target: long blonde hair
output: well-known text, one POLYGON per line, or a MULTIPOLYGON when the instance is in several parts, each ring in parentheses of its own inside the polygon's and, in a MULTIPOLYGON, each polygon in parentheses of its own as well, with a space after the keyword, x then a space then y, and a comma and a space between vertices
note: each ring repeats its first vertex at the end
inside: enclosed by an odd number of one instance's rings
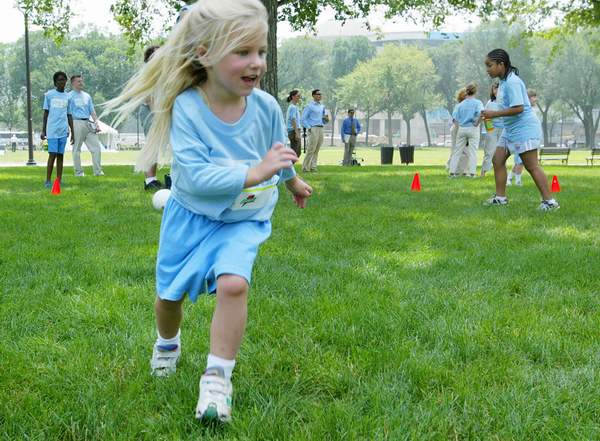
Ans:
POLYGON ((116 111, 114 125, 122 122, 141 105, 148 102, 152 103, 153 121, 144 146, 136 162, 136 171, 147 171, 154 163, 165 164, 171 161, 170 135, 172 107, 177 96, 189 87, 202 84, 207 78, 207 67, 212 67, 237 48, 255 39, 261 33, 268 34, 268 17, 266 9, 260 0, 202 0, 194 4, 172 31, 166 42, 151 58, 128 82, 119 96, 107 102, 105 113, 116 111), (207 51, 200 56, 197 50, 202 47, 207 51))

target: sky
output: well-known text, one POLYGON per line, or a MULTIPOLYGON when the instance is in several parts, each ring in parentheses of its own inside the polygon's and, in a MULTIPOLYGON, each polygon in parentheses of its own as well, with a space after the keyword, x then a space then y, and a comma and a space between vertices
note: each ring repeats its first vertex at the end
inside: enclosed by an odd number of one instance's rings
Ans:
MULTIPOLYGON (((76 14, 71 21, 71 27, 87 23, 93 23, 101 30, 113 33, 119 33, 120 29, 113 19, 109 9, 113 0, 78 0, 72 4, 77 4, 76 14)), ((23 15, 16 9, 14 0, 0 0, 0 42, 14 42, 24 33, 23 15)), ((396 22, 385 21, 381 14, 373 14, 370 18, 371 24, 377 26, 384 32, 395 32, 425 30, 422 26, 400 21, 396 22)), ((464 17, 450 17, 442 30, 449 32, 463 32, 473 25, 466 22, 464 17)), ((334 23, 333 14, 329 11, 322 14, 319 21, 318 28, 327 33, 340 25, 334 23)), ((278 28, 278 38, 281 40, 298 35, 303 35, 305 32, 293 32, 287 23, 279 23, 278 28)), ((356 22, 348 25, 354 29, 361 28, 356 22)))

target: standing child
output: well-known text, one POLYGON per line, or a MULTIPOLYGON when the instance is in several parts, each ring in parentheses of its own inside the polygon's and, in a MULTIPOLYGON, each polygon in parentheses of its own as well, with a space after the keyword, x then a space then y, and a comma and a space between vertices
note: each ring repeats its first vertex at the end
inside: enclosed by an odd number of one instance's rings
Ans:
POLYGON ((483 109, 483 104, 475 96, 477 92, 477 86, 474 84, 470 84, 465 87, 466 93, 466 98, 460 103, 455 108, 452 115, 453 119, 458 125, 456 147, 450 158, 449 169, 450 177, 454 177, 458 176, 458 169, 460 160, 465 152, 468 157, 468 167, 467 172, 469 177, 475 177, 477 162, 477 150, 480 138, 480 130, 479 125, 481 112, 483 109))
POLYGON ((204 0, 194 5, 174 29, 164 45, 130 81, 121 95, 108 105, 119 111, 121 119, 149 99, 153 102, 154 119, 148 140, 137 163, 137 170, 147 170, 167 144, 172 146, 172 192, 163 212, 156 272, 157 297, 155 307, 158 336, 153 348, 151 367, 154 376, 174 374, 180 354, 180 325, 182 321, 182 303, 186 293, 194 303, 200 293, 216 293, 216 304, 210 331, 210 349, 204 373, 201 377, 199 398, 195 413, 197 419, 229 422, 231 418, 232 385, 230 380, 245 329, 247 314, 247 297, 253 264, 260 244, 270 236, 272 215, 278 196, 277 183, 285 182, 299 208, 303 208, 312 191, 311 187, 297 176, 292 165, 298 159, 294 151, 285 147, 286 129, 280 107, 273 97, 257 88, 266 68, 267 12, 260 0, 204 0))
POLYGON ((528 172, 532 177, 542 196, 542 202, 538 208, 543 211, 560 209, 558 202, 551 197, 546 176, 538 163, 537 150, 540 144, 541 134, 539 121, 532 109, 527 94, 525 85, 518 75, 518 69, 511 65, 509 54, 502 49, 496 49, 487 54, 485 61, 486 69, 491 78, 500 78, 497 101, 502 106, 502 110, 484 110, 483 115, 485 119, 503 117, 504 127, 493 160, 496 188, 496 193, 484 203, 488 205, 505 205, 509 202, 506 196, 506 184, 507 180, 506 161, 511 154, 518 154, 528 172))
MULTIPOLYGON (((486 173, 492 168, 492 161, 498 142, 501 133, 504 126, 503 123, 502 118, 496 118, 492 120, 492 129, 487 131, 484 147, 484 156, 481 168, 481 177, 485 177, 486 173)), ((490 98, 485 106, 485 110, 501 110, 501 107, 497 101, 498 83, 495 82, 491 87, 490 98)))
POLYGON ((301 143, 300 120, 300 115, 298 107, 298 103, 302 97, 298 90, 292 90, 287 97, 287 101, 289 104, 286 114, 286 120, 289 142, 290 140, 290 146, 299 158, 301 154, 301 143))
POLYGON ((67 81, 67 77, 66 73, 60 71, 53 74, 53 81, 55 88, 45 93, 44 97, 43 108, 44 112, 43 119, 43 127, 40 136, 42 140, 48 139, 48 150, 49 156, 47 164, 47 171, 45 185, 48 189, 52 186, 51 182, 55 159, 57 170, 57 180, 62 181, 63 162, 65 149, 70 128, 71 138, 71 143, 74 143, 73 121, 69 109, 69 94, 65 92, 65 88, 67 81))
MULTIPOLYGON (((511 186, 513 176, 515 179, 515 184, 518 186, 522 186, 522 173, 524 168, 523 163, 517 153, 514 157, 514 165, 512 169, 508 174, 507 181, 507 186, 511 186)), ((528 89, 527 92, 530 102, 532 109, 537 105, 537 95, 536 91, 532 89, 528 89)))

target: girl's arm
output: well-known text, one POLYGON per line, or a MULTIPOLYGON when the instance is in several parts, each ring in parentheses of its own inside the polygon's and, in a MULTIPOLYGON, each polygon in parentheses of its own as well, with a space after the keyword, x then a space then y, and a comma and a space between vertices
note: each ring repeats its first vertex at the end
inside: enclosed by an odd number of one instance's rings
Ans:
POLYGON ((491 110, 485 110, 482 112, 482 116, 487 119, 492 118, 502 117, 509 116, 513 116, 521 113, 525 110, 523 105, 519 105, 502 110, 495 111, 491 110))

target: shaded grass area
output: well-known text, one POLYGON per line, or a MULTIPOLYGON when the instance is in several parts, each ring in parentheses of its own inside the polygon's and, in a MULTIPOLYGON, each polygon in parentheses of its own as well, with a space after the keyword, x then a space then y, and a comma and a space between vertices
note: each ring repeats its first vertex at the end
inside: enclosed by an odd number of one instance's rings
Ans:
POLYGON ((442 167, 324 167, 306 177, 316 190, 308 210, 299 210, 283 195, 273 218, 273 236, 262 248, 254 270, 250 299, 248 328, 234 376, 234 424, 222 431, 199 426, 193 419, 199 375, 204 367, 214 298, 202 297, 196 305, 186 304, 183 330, 183 358, 176 377, 158 380, 149 377, 149 360, 155 332, 153 323, 154 267, 161 213, 151 210, 150 196, 141 191, 141 179, 126 167, 108 166, 105 177, 68 178, 60 197, 41 189, 40 169, 0 169, 0 201, 2 209, 0 268, 0 434, 3 439, 53 440, 212 439, 310 440, 325 439, 516 439, 596 439, 600 438, 599 319, 600 196, 598 171, 588 167, 547 168, 548 175, 559 174, 561 211, 538 213, 539 195, 528 177, 523 188, 509 188, 510 206, 485 208, 480 204, 493 190, 492 178, 448 180, 442 167), (424 191, 409 193, 412 174, 419 170, 424 191))

